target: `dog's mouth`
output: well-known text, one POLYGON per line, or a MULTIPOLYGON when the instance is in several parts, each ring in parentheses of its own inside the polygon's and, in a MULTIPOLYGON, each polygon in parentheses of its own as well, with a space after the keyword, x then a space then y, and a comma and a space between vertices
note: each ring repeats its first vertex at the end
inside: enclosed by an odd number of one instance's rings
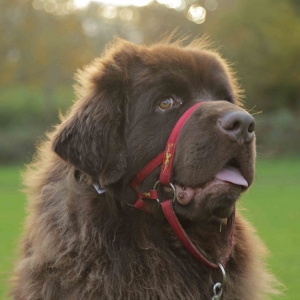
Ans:
POLYGON ((242 173, 238 163, 234 160, 231 160, 216 173, 212 179, 193 187, 185 185, 178 181, 174 181, 174 185, 176 190, 176 198, 179 203, 183 205, 187 205, 198 195, 208 189, 212 189, 215 186, 226 185, 231 184, 236 186, 234 187, 240 187, 241 192, 245 191, 249 185, 242 173))

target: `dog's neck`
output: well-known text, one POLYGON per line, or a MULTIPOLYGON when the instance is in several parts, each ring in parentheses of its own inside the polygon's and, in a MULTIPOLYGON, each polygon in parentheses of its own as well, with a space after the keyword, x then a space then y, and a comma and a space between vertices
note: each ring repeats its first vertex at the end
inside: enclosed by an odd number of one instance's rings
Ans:
MULTIPOLYGON (((143 247, 139 244, 139 240, 143 235, 143 242, 158 243, 168 241, 173 245, 174 249, 180 249, 182 246, 175 233, 170 228, 161 209, 160 205, 152 201, 147 204, 151 212, 150 214, 138 210, 130 204, 135 198, 135 193, 128 185, 126 186, 119 182, 106 188, 104 192, 94 185, 94 179, 84 174, 79 174, 77 170, 74 177, 75 184, 80 185, 79 189, 85 189, 92 193, 95 201, 90 202, 90 210, 98 213, 99 219, 99 223, 102 223, 100 219, 105 222, 106 217, 108 222, 114 225, 115 234, 117 234, 118 230, 123 228, 127 228, 133 232, 127 233, 138 248, 143 247), (111 219, 112 213, 116 221, 112 223, 111 219)), ((226 220, 221 220, 212 216, 204 220, 192 221, 179 217, 180 223, 197 248, 201 250, 209 260, 215 261, 218 258, 223 256, 225 252, 230 231, 227 227, 226 220), (222 229, 220 233, 220 220, 222 223, 222 229), (224 248, 219 246, 224 244, 224 248)), ((120 235, 121 240, 128 237, 121 237, 120 235)))

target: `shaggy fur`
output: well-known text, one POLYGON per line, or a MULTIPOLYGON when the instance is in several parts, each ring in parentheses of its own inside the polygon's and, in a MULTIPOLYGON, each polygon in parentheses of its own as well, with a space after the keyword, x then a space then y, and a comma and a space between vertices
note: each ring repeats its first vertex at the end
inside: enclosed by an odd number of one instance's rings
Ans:
MULTIPOLYGON (((245 111, 239 107, 240 92, 233 75, 226 63, 219 55, 195 43, 185 47, 176 44, 162 43, 148 47, 135 45, 118 39, 110 46, 102 57, 96 60, 77 75, 78 83, 76 88, 78 99, 69 113, 49 136, 48 140, 40 148, 35 161, 28 168, 25 178, 29 203, 25 232, 23 237, 21 258, 15 272, 13 295, 15 300, 133 299, 154 300, 192 299, 203 300, 212 299, 212 285, 221 279, 220 270, 213 270, 194 259, 183 247, 163 216, 159 205, 148 200, 147 204, 152 213, 148 214, 131 207, 135 200, 135 192, 128 186, 136 173, 164 149, 168 137, 174 125, 187 108, 198 101, 205 101, 190 118, 179 137, 174 163, 173 180, 189 186, 200 186, 213 180, 214 175, 226 162, 234 160, 249 183, 253 181, 255 155, 255 140, 250 143, 234 143, 219 131, 216 125, 218 119, 229 111, 245 111), (171 97, 174 101, 174 107, 164 111, 158 109, 161 100, 171 97), (93 186, 92 182, 96 182, 106 189, 106 194, 98 195, 93 186)), ((175 204, 175 210, 188 235, 207 258, 217 263, 227 250, 228 233, 226 220, 242 190, 233 184, 216 184, 209 188, 203 188, 202 196, 196 197, 187 205, 175 204), (224 222, 222 234, 218 232, 220 221, 224 222)), ((272 286, 273 278, 266 270, 264 259, 266 252, 264 247, 251 226, 237 212, 234 248, 226 266, 227 282, 222 300, 259 300, 274 292, 272 286)), ((149 190, 157 180, 160 170, 156 169, 139 188, 143 191, 149 190)))

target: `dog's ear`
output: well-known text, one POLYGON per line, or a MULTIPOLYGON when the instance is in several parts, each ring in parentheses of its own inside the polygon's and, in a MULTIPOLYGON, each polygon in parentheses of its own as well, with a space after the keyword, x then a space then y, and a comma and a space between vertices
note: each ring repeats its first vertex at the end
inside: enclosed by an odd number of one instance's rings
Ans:
POLYGON ((83 71, 79 72, 77 77, 79 84, 76 89, 79 99, 74 105, 69 114, 59 127, 54 137, 52 149, 62 158, 72 164, 77 168, 94 177, 97 177, 101 186, 104 187, 119 180, 125 172, 126 164, 126 152, 124 136, 126 109, 126 90, 127 70, 129 62, 134 56, 134 46, 128 43, 125 48, 123 44, 111 53, 102 58, 95 61, 83 71))

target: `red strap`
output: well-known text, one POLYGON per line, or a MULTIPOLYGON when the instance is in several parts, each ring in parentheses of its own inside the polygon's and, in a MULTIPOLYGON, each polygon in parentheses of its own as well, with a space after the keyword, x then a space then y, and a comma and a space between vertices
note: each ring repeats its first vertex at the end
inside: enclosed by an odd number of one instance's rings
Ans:
POLYGON ((229 258, 233 248, 234 244, 234 239, 235 225, 235 221, 236 207, 234 207, 234 210, 230 218, 228 218, 228 227, 229 227, 231 231, 230 234, 229 243, 228 247, 227 252, 222 262, 222 266, 223 264, 224 268, 229 258))
POLYGON ((144 201, 140 200, 142 199, 137 199, 133 206, 138 209, 146 212, 150 212, 149 211, 146 206, 144 201))
POLYGON ((170 182, 172 168, 175 151, 175 149, 178 137, 181 130, 181 129, 187 120, 197 107, 198 107, 204 102, 199 102, 188 109, 181 117, 176 124, 171 133, 168 140, 164 153, 163 163, 161 171, 159 180, 161 185, 169 186, 170 182))
POLYGON ((150 199, 154 200, 158 199, 158 191, 156 190, 151 190, 148 192, 141 193, 141 198, 144 199, 150 199))
POLYGON ((138 190, 138 185, 143 182, 146 177, 156 168, 162 163, 163 155, 163 153, 160 153, 160 154, 150 161, 135 177, 130 183, 131 187, 135 190, 137 197, 137 198, 136 202, 132 205, 136 208, 146 212, 150 212, 149 211, 146 207, 144 202, 141 198, 147 198, 154 199, 150 196, 156 196, 157 199, 157 195, 158 194, 154 195, 152 191, 149 198, 138 190))
MULTIPOLYGON (((216 264, 211 262, 204 257, 196 248, 185 232, 175 214, 171 200, 168 200, 161 203, 162 208, 166 218, 177 236, 183 245, 194 258, 210 267, 217 269, 220 267, 216 264)), ((220 262, 224 267, 230 255, 234 242, 234 221, 235 211, 234 211, 229 225, 231 228, 231 233, 229 241, 229 246, 226 253, 225 258, 220 262)))
POLYGON ((138 185, 142 183, 147 176, 156 168, 162 163, 164 155, 164 153, 162 152, 149 162, 135 177, 131 182, 130 184, 133 189, 137 191, 137 189, 138 185))
POLYGON ((206 264, 208 266, 216 269, 219 268, 218 265, 213 263, 209 261, 197 250, 188 237, 185 232, 178 220, 175 214, 172 205, 172 200, 168 200, 161 203, 161 205, 164 213, 170 225, 183 245, 188 251, 191 255, 199 261, 206 264))

